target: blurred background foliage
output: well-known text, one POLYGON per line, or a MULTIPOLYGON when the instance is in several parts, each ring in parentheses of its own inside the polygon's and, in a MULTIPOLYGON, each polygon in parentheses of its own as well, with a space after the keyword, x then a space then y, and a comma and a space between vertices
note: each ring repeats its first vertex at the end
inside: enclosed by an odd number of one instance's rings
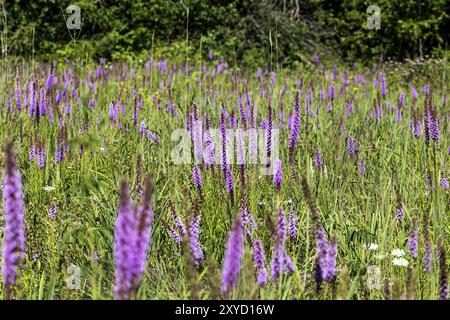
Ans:
POLYGON ((398 1, 386 0, 336 0, 332 1, 310 0, 232 0, 228 1, 208 0, 117 0, 16 0, 3 2, 2 42, 7 43, 8 55, 33 56, 48 60, 54 59, 56 54, 67 58, 82 57, 95 60, 102 56, 108 59, 131 58, 145 59, 152 51, 181 58, 198 56, 205 58, 211 50, 215 56, 225 56, 229 62, 253 67, 268 64, 288 66, 311 61, 312 54, 318 53, 322 59, 340 59, 348 61, 372 59, 381 55, 399 61, 429 56, 442 57, 444 52, 448 52, 450 1, 442 0, 423 1, 407 0, 398 1), (69 14, 65 10, 70 4, 81 7, 81 30, 68 30, 65 21, 69 14), (381 9, 381 30, 368 30, 366 23, 369 14, 365 11, 373 3, 381 9))

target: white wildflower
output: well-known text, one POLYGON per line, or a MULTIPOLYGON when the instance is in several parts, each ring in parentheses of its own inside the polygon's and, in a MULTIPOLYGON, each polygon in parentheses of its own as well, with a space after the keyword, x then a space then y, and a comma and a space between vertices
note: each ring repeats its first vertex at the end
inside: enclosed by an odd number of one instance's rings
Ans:
POLYGON ((53 186, 45 186, 44 185, 43 190, 47 191, 51 191, 55 190, 55 187, 53 186))
POLYGON ((409 263, 407 259, 403 258, 394 258, 393 261, 392 261, 395 266, 398 266, 407 267, 409 263))
POLYGON ((392 250, 391 255, 395 257, 401 257, 405 255, 405 254, 404 250, 396 248, 397 249, 392 250))
POLYGON ((378 244, 374 243, 370 243, 369 245, 365 245, 364 248, 367 250, 376 251, 378 248, 379 247, 378 244))

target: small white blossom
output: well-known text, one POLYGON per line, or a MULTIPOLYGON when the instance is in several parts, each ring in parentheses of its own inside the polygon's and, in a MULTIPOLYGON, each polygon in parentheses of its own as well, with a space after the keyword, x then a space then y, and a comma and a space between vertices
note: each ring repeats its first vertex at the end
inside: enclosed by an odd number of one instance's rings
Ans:
POLYGON ((53 186, 45 186, 44 185, 43 190, 47 191, 51 191, 55 190, 55 187, 53 186))
POLYGON ((395 266, 398 266, 407 267, 409 263, 407 259, 403 258, 394 258, 393 261, 392 261, 395 266))
POLYGON ((405 254, 404 250, 396 248, 397 249, 392 250, 391 255, 397 257, 401 257, 405 255, 405 254))
POLYGON ((370 244, 364 246, 365 249, 373 251, 376 251, 378 248, 379 247, 378 244, 374 243, 370 243, 370 244))

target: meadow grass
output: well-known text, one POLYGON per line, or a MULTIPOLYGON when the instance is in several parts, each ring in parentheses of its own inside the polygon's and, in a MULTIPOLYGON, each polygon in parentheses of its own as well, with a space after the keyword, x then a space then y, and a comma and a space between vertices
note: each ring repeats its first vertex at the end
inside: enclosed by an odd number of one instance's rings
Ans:
POLYGON ((249 209, 259 226, 252 236, 263 241, 268 272, 275 242, 271 229, 281 208, 287 213, 292 209, 297 219, 298 238, 287 240, 285 246, 295 265, 295 272, 290 275, 283 273, 280 280, 257 287, 251 246, 246 239, 244 257, 237 286, 227 297, 239 299, 383 299, 386 280, 394 298, 403 298, 409 284, 416 299, 438 299, 439 293, 438 241, 442 242, 448 255, 450 192, 441 185, 441 179, 450 175, 449 106, 442 103, 447 86, 432 86, 425 76, 407 84, 394 75, 387 75, 382 66, 331 69, 321 70, 320 66, 278 72, 273 83, 269 72, 261 82, 256 74, 230 68, 219 60, 188 68, 182 64, 161 68, 157 59, 146 69, 145 64, 103 64, 104 73, 96 77, 97 64, 79 68, 68 62, 58 63, 53 72, 56 80, 47 95, 47 104, 52 105, 55 124, 49 123, 48 114, 38 118, 27 115, 30 93, 25 90, 34 79, 38 88, 44 87, 51 65, 23 63, 12 65, 3 73, 1 87, 3 98, 0 113, 0 141, 12 140, 18 156, 18 164, 23 180, 26 225, 27 255, 18 280, 16 297, 27 299, 112 299, 114 284, 114 226, 118 203, 119 180, 123 177, 129 182, 133 198, 137 197, 141 174, 150 173, 154 184, 152 237, 138 299, 188 299, 197 296, 202 299, 217 298, 226 241, 243 196, 238 165, 233 164, 234 202, 230 202, 220 164, 211 169, 201 168, 202 197, 193 184, 192 164, 173 164, 172 151, 178 142, 171 139, 173 131, 185 127, 194 103, 202 120, 208 116, 212 128, 219 128, 221 107, 242 126, 237 103, 240 96, 247 110, 245 98, 247 91, 254 108, 257 127, 267 118, 269 102, 272 109, 273 126, 280 129, 279 144, 284 173, 280 192, 276 192, 272 177, 259 174, 260 165, 245 164, 246 191, 249 209), (303 175, 307 179, 313 198, 319 209, 321 221, 329 237, 335 234, 338 242, 337 271, 332 281, 323 283, 318 291, 314 282, 316 247, 310 214, 302 192, 301 181, 303 175), (184 248, 169 236, 166 227, 173 226, 169 201, 184 222, 197 210, 201 213, 200 241, 205 257, 196 268, 189 267, 184 248), (422 89, 428 82, 432 90, 430 104, 436 107, 440 128, 440 141, 424 141, 426 96, 422 89), (289 118, 293 113, 296 90, 301 90, 301 116, 299 138, 293 163, 288 164, 289 118), (426 224, 423 219, 428 212, 430 216, 430 237, 433 248, 432 271, 424 272, 422 262, 426 224), (56 163, 54 158, 59 131, 59 118, 68 132, 66 142, 70 147, 63 161, 56 163), (407 242, 414 218, 419 228, 419 252, 416 260, 408 254, 407 242), (46 165, 41 169, 29 159, 30 148, 42 140, 46 150, 46 165), (370 288, 367 269, 372 265, 380 268, 379 288, 370 288), (72 264, 80 268, 80 289, 70 289, 67 284, 73 275, 68 267, 72 264), (391 251, 397 248, 404 250, 409 267, 394 265, 391 251), (415 108, 422 125, 422 135, 416 139, 413 135, 410 122, 415 108), (21 80, 23 110, 17 110, 15 94, 16 76, 21 80), (348 155, 348 137, 354 137, 358 152, 353 158, 348 155), (158 143, 139 132, 141 121, 157 137, 158 143), (328 89, 332 85, 336 89, 331 113, 326 110, 330 99, 328 89), (401 120, 397 118, 398 100, 403 91, 405 95, 401 120), (136 124, 133 119, 134 106, 138 104, 141 96, 143 101, 136 124), (110 104, 118 102, 118 117, 111 121, 110 104), (384 98, 381 93, 381 74, 385 74, 387 92, 384 98), (322 168, 316 166, 314 155, 319 149, 323 163, 322 168), (56 219, 52 219, 48 212, 52 202, 57 206, 56 219), (404 215, 401 222, 396 217, 399 203, 403 203, 404 215), (411 94, 411 85, 418 89, 418 100, 414 101, 411 94), (65 96, 56 104, 57 90, 65 96), (383 113, 377 120, 377 106, 381 106, 383 113), (378 244, 376 251, 366 248, 371 244, 378 244), (312 100, 306 112, 309 89, 312 100), (320 89, 325 91, 325 99, 320 99, 320 89), (282 120, 280 114, 282 104, 284 112, 282 120), (348 82, 340 94, 341 85, 348 82), (411 275, 407 284, 408 267, 411 275), (260 94, 261 84, 265 92, 260 94))

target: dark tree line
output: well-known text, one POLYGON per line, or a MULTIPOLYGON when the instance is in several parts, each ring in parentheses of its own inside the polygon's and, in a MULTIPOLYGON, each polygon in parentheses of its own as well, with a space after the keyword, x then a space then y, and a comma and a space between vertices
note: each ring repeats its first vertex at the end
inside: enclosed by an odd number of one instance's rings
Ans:
MULTIPOLYGON (((316 52, 323 56, 366 59, 382 54, 399 60, 440 53, 448 45, 450 4, 445 0, 422 1, 410 0, 395 1, 389 0, 375 0, 381 11, 381 30, 368 30, 366 23, 369 14, 365 11, 373 1, 357 0, 240 0, 219 1, 215 0, 124 0, 120 1, 104 0, 16 0, 5 2, 3 6, 7 19, 7 40, 9 54, 29 56, 34 52, 37 56, 52 57, 57 51, 66 54, 81 54, 85 51, 94 57, 104 56, 110 58, 118 53, 132 55, 147 53, 153 46, 162 46, 168 43, 185 43, 187 32, 189 42, 196 51, 201 45, 204 56, 211 49, 216 53, 248 64, 255 64, 269 61, 290 64, 295 61, 310 60, 311 55, 316 52), (81 30, 67 30, 65 19, 69 16, 64 10, 71 4, 81 7, 81 30)), ((3 19, 3 34, 6 25, 3 19)))

